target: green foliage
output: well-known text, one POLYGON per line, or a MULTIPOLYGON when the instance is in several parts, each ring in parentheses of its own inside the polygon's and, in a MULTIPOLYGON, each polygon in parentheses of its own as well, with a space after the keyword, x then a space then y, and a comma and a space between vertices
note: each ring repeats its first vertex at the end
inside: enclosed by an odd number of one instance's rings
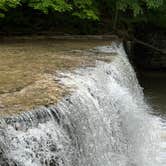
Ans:
POLYGON ((137 0, 118 0, 116 1, 117 5, 117 8, 122 11, 124 12, 128 9, 131 9, 129 10, 133 11, 133 15, 136 16, 140 14, 143 14, 144 12, 144 10, 155 8, 157 8, 161 6, 162 4, 163 6, 163 0, 143 0, 145 1, 137 0))
POLYGON ((0 9, 3 10, 8 10, 9 8, 13 8, 20 4, 20 0, 1 0, 0 3, 0 9))
MULTIPOLYGON (((68 14, 69 17, 75 17, 81 20, 103 21, 105 19, 110 20, 111 25, 120 25, 124 23, 130 26, 136 23, 149 22, 160 25, 166 27, 166 0, 97 0, 42 0, 0 0, 0 18, 5 19, 5 13, 13 8, 17 8, 22 6, 23 7, 30 7, 33 11, 45 14, 45 15, 49 15, 50 13, 54 13, 65 14, 65 18, 68 14)), ((29 13, 30 17, 32 16, 32 13, 29 13)))
POLYGON ((151 23, 160 27, 166 27, 166 0, 117 0, 115 1, 111 0, 107 0, 108 2, 106 3, 110 3, 114 4, 112 9, 113 12, 112 17, 113 22, 116 22, 116 25, 119 25, 119 27, 124 27, 131 30, 132 29, 134 29, 135 25, 142 24, 146 24, 151 23), (118 21, 116 21, 117 17, 118 17, 118 21), (117 12, 118 14, 118 16, 116 16, 117 12))
POLYGON ((140 5, 141 4, 137 2, 139 1, 127 0, 128 1, 124 0, 119 0, 115 3, 117 3, 117 9, 123 11, 124 12, 128 9, 132 10, 134 15, 135 16, 139 14, 143 13, 143 11, 140 5))
POLYGON ((146 4, 148 8, 157 8, 163 5, 164 5, 164 0, 146 0, 146 4))
POLYGON ((41 10, 43 13, 47 14, 49 11, 50 10, 54 11, 63 12, 72 10, 72 5, 67 3, 65 0, 42 0, 38 1, 34 0, 29 0, 28 2, 28 6, 29 6, 37 10, 41 10))
MULTIPOLYGON (((98 6, 102 5, 102 0, 97 1, 89 0, 73 0, 69 1, 65 0, 1 0, 0 3, 0 10, 3 11, 7 11, 8 9, 17 7, 18 5, 22 5, 26 4, 36 10, 39 10, 46 14, 50 11, 66 12, 70 12, 70 14, 80 17, 82 19, 88 19, 97 20, 99 19, 100 7, 98 6)), ((113 0, 104 0, 110 8, 110 10, 115 10, 114 8, 123 12, 125 12, 129 10, 133 12, 133 16, 137 16, 144 13, 144 10, 146 10, 158 8, 164 4, 164 0, 113 0)), ((0 16, 2 16, 1 12, 0 16)))
POLYGON ((95 2, 92 0, 73 0, 73 10, 74 8, 72 15, 77 16, 82 19, 86 19, 99 20, 98 14, 97 3, 93 3, 95 2))
POLYGON ((50 11, 54 12, 58 12, 62 13, 67 12, 72 15, 75 16, 79 17, 81 19, 86 19, 97 20, 99 19, 98 15, 98 11, 97 6, 95 1, 91 0, 73 0, 69 1, 65 0, 0 0, 0 17, 4 17, 4 16, 3 12, 9 10, 10 8, 14 8, 18 6, 19 5, 26 5, 36 10, 43 12, 44 14, 48 14, 50 11))
POLYGON ((0 18, 3 18, 5 15, 2 13, 0 13, 0 18))
POLYGON ((166 28, 166 0, 164 0, 163 3, 164 4, 159 7, 154 9, 147 13, 147 17, 149 22, 153 24, 162 28, 166 28))
POLYGON ((71 14, 78 17, 82 19, 87 19, 98 20, 96 4, 91 0, 74 0, 67 3, 67 1, 63 0, 43 0, 39 1, 33 0, 29 0, 27 5, 33 8, 41 11, 46 14, 51 10, 52 11, 57 11, 62 13, 63 12, 70 12, 70 14, 71 14))
POLYGON ((11 8, 14 8, 20 4, 20 0, 0 0, 0 18, 4 17, 4 15, 5 17, 4 12, 11 8))

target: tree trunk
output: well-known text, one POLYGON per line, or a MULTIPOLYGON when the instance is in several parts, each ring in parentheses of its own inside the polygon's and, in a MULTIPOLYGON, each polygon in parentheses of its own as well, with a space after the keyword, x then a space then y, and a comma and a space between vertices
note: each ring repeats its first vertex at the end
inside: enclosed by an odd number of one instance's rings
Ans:
POLYGON ((117 7, 117 3, 115 9, 115 15, 113 25, 113 30, 116 30, 117 26, 118 18, 119 11, 117 7))

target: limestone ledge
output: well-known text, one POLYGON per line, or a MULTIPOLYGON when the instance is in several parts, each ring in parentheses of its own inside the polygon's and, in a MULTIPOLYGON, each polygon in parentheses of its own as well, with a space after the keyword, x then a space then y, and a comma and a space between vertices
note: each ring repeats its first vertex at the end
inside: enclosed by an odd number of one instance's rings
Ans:
POLYGON ((57 75, 58 71, 64 72, 67 71, 72 71, 77 68, 83 67, 94 66, 97 59, 98 60, 111 61, 112 57, 110 54, 98 54, 88 50, 97 46, 108 45, 112 44, 110 40, 85 40, 81 40, 77 39, 73 40, 42 39, 38 40, 16 40, 4 40, 0 42, 0 116, 9 116, 34 109, 43 105, 48 106, 52 104, 56 104, 61 98, 70 93, 71 89, 70 87, 66 87, 59 83, 57 75))

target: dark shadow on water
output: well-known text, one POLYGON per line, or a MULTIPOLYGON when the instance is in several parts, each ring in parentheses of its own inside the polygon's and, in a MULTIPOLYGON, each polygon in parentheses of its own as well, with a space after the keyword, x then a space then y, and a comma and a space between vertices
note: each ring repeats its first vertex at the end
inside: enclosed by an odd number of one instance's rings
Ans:
POLYGON ((138 73, 138 75, 139 81, 144 90, 145 96, 146 99, 149 104, 153 107, 154 111, 154 113, 163 117, 166 118, 166 72, 164 71, 142 71, 138 73))

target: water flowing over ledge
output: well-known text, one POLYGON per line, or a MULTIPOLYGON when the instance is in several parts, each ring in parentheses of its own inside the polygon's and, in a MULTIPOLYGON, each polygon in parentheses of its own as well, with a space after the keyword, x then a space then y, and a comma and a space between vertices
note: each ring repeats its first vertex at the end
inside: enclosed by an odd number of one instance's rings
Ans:
POLYGON ((97 52, 112 53, 117 53, 112 62, 96 61, 95 67, 89 67, 82 69, 78 69, 73 72, 59 73, 59 78, 61 83, 73 89, 72 93, 66 97, 57 104, 49 107, 41 107, 40 109, 24 113, 16 117, 5 118, 1 119, 0 132, 1 132, 0 141, 0 165, 21 166, 157 166, 162 165, 159 154, 161 151, 160 146, 162 142, 160 136, 162 131, 161 126, 161 121, 156 117, 151 115, 151 107, 146 104, 144 100, 144 96, 141 88, 138 83, 135 73, 129 62, 121 44, 114 43, 110 46, 98 47, 94 50, 97 52))

